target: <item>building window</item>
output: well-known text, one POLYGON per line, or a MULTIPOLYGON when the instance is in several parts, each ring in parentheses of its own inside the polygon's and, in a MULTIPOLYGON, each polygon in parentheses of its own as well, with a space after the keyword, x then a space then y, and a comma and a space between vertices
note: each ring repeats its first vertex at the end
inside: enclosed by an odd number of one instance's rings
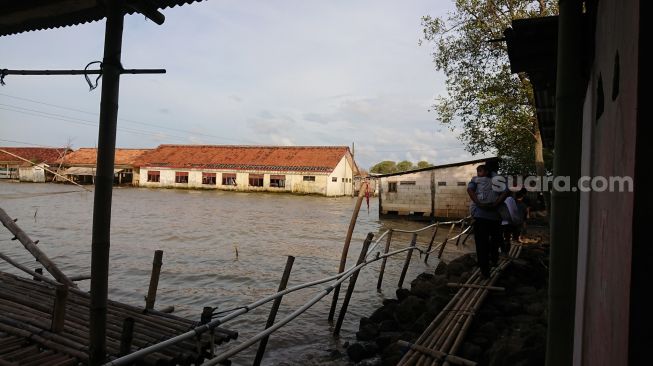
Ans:
POLYGON ((160 171, 148 171, 147 176, 147 181, 150 182, 160 182, 160 171))
POLYGON ((258 187, 263 187, 263 180, 264 176, 261 174, 249 174, 249 186, 258 187))
POLYGON ((222 185, 230 185, 235 186, 236 184, 236 174, 230 173, 223 173, 222 176, 222 185))
POLYGON ((189 173, 187 172, 175 172, 175 183, 186 184, 188 183, 189 179, 188 177, 189 173))
POLYGON ((342 181, 343 183, 348 181, 347 180, 346 178, 342 178, 342 181))
POLYGON ((216 185, 217 180, 216 175, 216 173, 204 173, 203 171, 202 176, 202 184, 209 185, 216 185))
POLYGON ((285 175, 271 175, 270 178, 270 187, 274 187, 283 188, 285 187, 285 175))
POLYGON ((468 184, 465 182, 457 182, 457 185, 460 186, 465 186, 468 184))
POLYGON ((337 182, 338 180, 338 178, 336 177, 332 177, 332 182, 337 182))
POLYGON ((438 186, 446 186, 447 184, 446 182, 440 181, 439 183, 438 181, 438 186))
POLYGON ((416 181, 402 181, 401 180, 400 185, 415 185, 416 183, 416 181))
POLYGON ((315 176, 303 176, 303 181, 308 182, 315 182, 315 176))
POLYGON ((388 185, 388 192, 397 192, 397 183, 395 182, 389 182, 388 185))

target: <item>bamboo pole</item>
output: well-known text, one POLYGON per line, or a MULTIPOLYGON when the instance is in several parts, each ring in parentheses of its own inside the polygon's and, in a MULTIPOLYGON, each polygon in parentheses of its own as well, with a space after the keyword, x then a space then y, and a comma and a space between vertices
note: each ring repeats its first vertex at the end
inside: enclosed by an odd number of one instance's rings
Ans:
POLYGON ((154 256, 152 269, 148 293, 146 297, 146 309, 153 309, 154 307, 160 274, 162 263, 163 250, 156 250, 154 256))
POLYGON ((411 249, 407 251, 407 254, 398 283, 398 288, 402 288, 407 272, 411 259, 413 251, 413 249, 416 245, 417 239, 417 233, 413 233, 410 245, 411 249))
MULTIPOLYGON (((380 290, 382 285, 383 278, 387 260, 387 256, 382 259, 382 263, 380 269, 377 285, 377 290, 380 290)), ((390 248, 393 232, 391 228, 388 233, 384 250, 384 255, 388 253, 390 248)))
MULTIPOLYGON (((353 293, 354 289, 360 269, 354 272, 349 281, 349 285, 334 329, 333 335, 337 337, 339 335, 342 324, 347 311, 347 308, 353 293)), ((366 257, 369 246, 375 234, 369 232, 364 242, 356 265, 359 265, 364 262, 366 257)))
MULTIPOLYGON (((359 193, 350 222, 345 241, 341 255, 340 266, 339 264, 338 274, 342 273, 345 268, 350 244, 353 233, 362 202, 364 198, 366 189, 363 189, 363 186, 369 184, 368 182, 365 182, 361 185, 359 193)), ((333 293, 333 297, 328 317, 328 321, 332 322, 334 317, 340 289, 340 285, 337 285, 334 289, 333 293)))
POLYGON ((63 329, 66 312, 66 305, 68 294, 68 289, 66 285, 63 284, 56 287, 55 298, 53 309, 52 318, 52 322, 50 330, 55 333, 60 333, 63 329))
POLYGON ((430 252, 435 241, 439 226, 439 223, 436 223, 433 234, 432 236, 425 255, 424 262, 426 264, 427 264, 430 253, 430 252))
POLYGON ((120 341, 120 348, 119 355, 122 356, 130 353, 134 336, 134 319, 130 317, 124 319, 123 324, 120 341))
POLYGON ((433 350, 416 344, 407 342, 402 340, 398 340, 397 344, 403 347, 406 347, 430 356, 434 359, 439 360, 445 360, 451 363, 456 365, 471 366, 476 366, 478 363, 468 360, 464 359, 460 357, 449 355, 443 352, 437 350, 433 350))
MULTIPOLYGON (((442 322, 447 316, 450 316, 451 312, 455 310, 464 298, 468 292, 466 291, 458 291, 430 324, 424 332, 423 332, 415 343, 417 344, 421 344, 427 341, 432 333, 442 322)), ((397 365, 409 365, 414 363, 419 355, 416 353, 408 354, 404 356, 397 365)), ((481 270, 476 269, 469 278, 466 283, 471 284, 478 276, 481 270)))
MULTIPOLYGON (((286 288, 294 261, 295 257, 291 256, 288 256, 287 260, 281 280, 278 288, 278 292, 283 290, 286 288)), ((281 303, 282 297, 277 297, 274 301, 268 318, 266 324, 265 329, 267 329, 273 325, 279 308, 281 303)), ((266 336, 260 340, 259 347, 257 351, 253 365, 258 366, 260 365, 268 342, 269 336, 266 336)))
POLYGON ((448 233, 445 239, 441 245, 440 248, 438 255, 438 259, 441 259, 442 256, 446 245, 455 227, 455 223, 452 223, 448 233))
POLYGON ((17 262, 8 257, 0 252, 0 259, 2 259, 8 263, 21 270, 33 276, 33 278, 39 280, 44 281, 53 285, 59 285, 60 283, 53 280, 43 275, 41 269, 41 273, 33 271, 17 262))
POLYGON ((485 286, 473 284, 450 283, 447 283, 448 288, 449 287, 464 287, 481 289, 485 289, 499 291, 505 291, 505 287, 485 286))
POLYGON ((72 281, 62 272, 59 269, 37 246, 29 237, 7 214, 1 207, 0 210, 0 220, 3 224, 23 245, 43 266, 57 281, 67 285, 70 287, 77 287, 77 285, 72 281))
POLYGON ((112 193, 113 185, 116 136, 118 111, 120 74, 122 69, 121 62, 122 37, 124 20, 125 0, 115 0, 105 3, 107 21, 106 19, 103 63, 103 77, 101 95, 98 140, 97 170, 96 174, 93 213, 93 219, 91 265, 91 286, 89 352, 91 366, 96 366, 104 363, 106 354, 106 321, 108 289, 112 193))
MULTIPOLYGON (((70 182, 80 187, 89 192, 91 192, 91 190, 55 172, 47 168, 43 167, 43 169, 70 182)), ((0 152, 2 152, 10 155, 29 163, 33 165, 37 165, 36 164, 27 159, 26 159, 15 154, 14 154, 0 148, 0 152)))

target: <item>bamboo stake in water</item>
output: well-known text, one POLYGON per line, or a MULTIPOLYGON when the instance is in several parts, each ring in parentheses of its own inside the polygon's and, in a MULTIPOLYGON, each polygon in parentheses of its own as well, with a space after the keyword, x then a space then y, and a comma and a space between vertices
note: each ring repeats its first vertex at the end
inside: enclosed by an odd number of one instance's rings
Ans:
POLYGON ((439 223, 436 223, 433 234, 426 252, 424 260, 424 263, 427 264, 430 253, 430 252, 435 241, 439 226, 439 223))
MULTIPOLYGON (((282 291, 286 288, 295 258, 292 256, 288 256, 285 268, 278 288, 278 292, 282 291)), ((279 297, 274 300, 266 325, 265 329, 267 329, 273 325, 279 308, 281 303, 282 297, 279 297)), ((259 346, 253 365, 258 366, 260 365, 268 342, 269 336, 266 336, 260 340, 259 346)))
MULTIPOLYGON (((382 282, 386 265, 387 259, 387 257, 383 257, 379 275, 379 276, 377 284, 377 290, 381 290, 382 282)), ((387 237, 386 244, 384 250, 384 255, 388 253, 390 248, 393 231, 394 230, 390 229, 387 237)))
MULTIPOLYGON (((360 269, 359 269, 355 272, 354 272, 350 279, 349 284, 336 324, 333 335, 338 337, 347 309, 347 308, 354 290, 354 289, 360 269)), ((364 242, 356 265, 359 265, 364 262, 366 257, 369 246, 375 234, 369 232, 364 242)))
POLYGON ((148 293, 146 299, 146 309, 153 309, 156 298, 156 296, 162 263, 163 250, 156 250, 154 255, 153 264, 150 282, 148 293))
MULTIPOLYGON (((366 189, 362 188, 370 183, 365 182, 361 185, 359 193, 352 216, 350 222, 349 227, 343 248, 339 268, 338 273, 342 273, 345 268, 348 252, 351 240, 356 223, 357 219, 363 199, 364 198, 366 189)), ((337 304, 340 288, 339 284, 333 289, 333 297, 330 310, 328 317, 328 321, 332 323, 335 313, 335 309, 337 304)))
POLYGON ((417 237, 417 233, 413 233, 412 239, 410 245, 411 249, 407 251, 407 256, 400 277, 398 284, 398 288, 402 288, 409 265, 412 256, 413 250, 413 249, 416 245, 417 237))

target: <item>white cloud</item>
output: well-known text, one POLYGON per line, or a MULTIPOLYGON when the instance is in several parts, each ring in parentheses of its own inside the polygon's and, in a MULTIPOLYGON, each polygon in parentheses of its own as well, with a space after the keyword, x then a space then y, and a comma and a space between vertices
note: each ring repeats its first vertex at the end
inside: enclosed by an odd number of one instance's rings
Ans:
MULTIPOLYGON (((429 48, 416 46, 421 33, 420 17, 427 14, 442 15, 452 6, 449 2, 424 0, 405 2, 371 0, 355 2, 343 0, 325 2, 224 0, 204 2, 165 10, 166 23, 159 27, 140 16, 129 16, 126 21, 123 46, 123 66, 131 68, 167 68, 166 75, 125 75, 121 81, 120 117, 146 124, 119 121, 118 147, 150 147, 162 143, 180 143, 316 145, 356 145, 356 156, 361 166, 367 167, 383 159, 446 162, 469 157, 449 129, 438 127, 435 114, 428 111, 433 97, 444 90, 442 76, 434 71, 429 48), (128 128, 142 131, 129 133, 128 128)), ((102 59, 104 22, 0 38, 2 68, 82 68, 88 61, 102 59)), ((99 108, 100 89, 89 93, 82 77, 12 77, 6 79, 8 85, 0 89, 1 93, 97 113, 99 108)), ((0 110, 0 137, 46 145, 60 145, 72 136, 80 146, 95 146, 97 127, 52 120, 0 110)), ((40 110, 46 109, 44 105, 10 98, 0 94, 0 102, 40 110)), ((84 115, 68 110, 55 109, 58 113, 97 121, 97 115, 84 115)))

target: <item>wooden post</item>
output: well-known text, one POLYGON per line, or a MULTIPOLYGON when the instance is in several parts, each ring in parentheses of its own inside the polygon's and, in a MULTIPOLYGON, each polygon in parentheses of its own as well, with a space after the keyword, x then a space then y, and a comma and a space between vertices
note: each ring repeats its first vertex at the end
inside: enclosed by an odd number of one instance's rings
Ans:
MULTIPOLYGON (((350 222, 349 227, 343 248, 339 268, 338 273, 342 273, 344 271, 346 263, 349 247, 360 209, 365 193, 364 185, 368 184, 366 181, 361 187, 350 222)), ((330 311, 328 317, 328 321, 332 322, 334 317, 336 305, 337 303, 340 289, 340 285, 337 285, 334 289, 332 301, 330 311)))
POLYGON ((89 365, 94 366, 105 363, 106 347, 106 329, 110 241, 112 195, 119 96, 119 88, 121 69, 121 60, 122 38, 125 10, 125 0, 114 0, 105 3, 107 17, 105 31, 104 51, 102 67, 103 71, 98 138, 97 168, 94 197, 92 238, 90 302, 89 343, 89 365))
MULTIPOLYGON (((381 289, 384 272, 387 260, 387 257, 383 257, 381 267, 380 269, 379 276, 377 284, 377 290, 381 289)), ((386 244, 384 250, 384 255, 388 253, 390 248, 393 231, 394 230, 390 229, 386 242, 386 244)))
POLYGON ((124 318, 122 329, 120 341, 120 356, 126 355, 130 353, 133 339, 134 331, 134 322, 135 324, 134 318, 130 317, 124 318))
MULTIPOLYGON (((352 295, 357 279, 360 269, 357 269, 350 278, 349 284, 336 324, 333 335, 338 337, 347 309, 348 305, 352 295)), ((358 259, 357 264, 358 265, 364 262, 366 257, 369 246, 375 234, 369 232, 364 242, 358 259)))
POLYGON ((444 249, 449 239, 450 238, 454 228, 455 228, 455 223, 453 223, 445 239, 442 244, 438 253, 438 259, 441 259, 442 255, 443 255, 444 249))
MULTIPOLYGON (((294 261, 295 258, 292 256, 288 256, 285 268, 277 291, 282 291, 286 288, 294 261)), ((267 320, 265 329, 267 329, 273 325, 279 308, 281 303, 282 297, 279 297, 274 300, 269 316, 267 320)), ((259 347, 257 351, 253 365, 258 366, 260 365, 268 342, 269 336, 266 336, 260 340, 259 347)))
POLYGON ((412 256, 413 250, 413 249, 416 245, 417 237, 417 233, 413 233, 412 239, 410 245, 411 249, 408 250, 406 259, 400 277, 398 284, 398 288, 402 288, 403 284, 409 265, 412 256))
POLYGON ((151 277, 148 292, 146 299, 146 309, 149 310, 153 309, 155 304, 156 296, 162 263, 163 250, 156 250, 154 256, 151 277))
POLYGON ((72 281, 62 272, 59 269, 37 246, 21 228, 9 217, 5 211, 0 208, 0 220, 3 224, 23 245, 34 257, 57 281, 72 287, 77 287, 77 285, 72 281))
POLYGON ((51 331, 54 333, 59 333, 63 330, 66 311, 66 305, 68 293, 68 285, 62 284, 56 287, 55 293, 56 295, 53 308, 52 314, 51 331))
POLYGON ((424 262, 426 264, 427 264, 430 253, 428 252, 430 252, 435 241, 439 226, 439 223, 436 223, 436 225, 431 239, 425 255, 424 262))

